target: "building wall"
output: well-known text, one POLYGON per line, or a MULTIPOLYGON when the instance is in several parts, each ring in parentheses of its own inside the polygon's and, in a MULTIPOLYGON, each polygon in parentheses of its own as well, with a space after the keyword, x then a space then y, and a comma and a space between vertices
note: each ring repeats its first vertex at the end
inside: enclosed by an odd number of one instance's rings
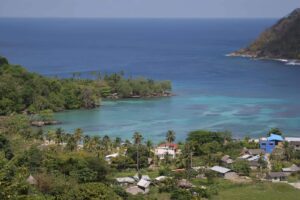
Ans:
POLYGON ((261 142, 260 140, 260 149, 266 150, 264 151, 267 153, 272 153, 272 152, 276 145, 275 146, 275 141, 262 140, 261 142))

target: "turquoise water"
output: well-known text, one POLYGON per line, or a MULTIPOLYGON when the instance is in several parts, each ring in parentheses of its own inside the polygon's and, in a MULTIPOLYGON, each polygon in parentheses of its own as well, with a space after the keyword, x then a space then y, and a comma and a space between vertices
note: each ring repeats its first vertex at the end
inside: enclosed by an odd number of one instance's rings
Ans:
POLYGON ((146 139, 151 139, 156 142, 164 139, 165 133, 169 128, 175 130, 178 140, 184 140, 188 132, 195 129, 226 130, 232 131, 235 137, 264 135, 270 127, 279 127, 288 135, 300 136, 300 67, 286 65, 280 62, 226 57, 225 55, 248 44, 256 38, 259 33, 276 21, 268 19, 242 20, 207 20, 195 19, 177 20, 106 19, 0 19, 0 54, 9 58, 12 63, 20 63, 32 71, 51 76, 69 77, 73 72, 80 72, 88 78, 90 71, 101 70, 104 74, 124 70, 127 76, 144 76, 155 79, 168 79, 173 81, 175 97, 147 100, 135 100, 103 101, 101 108, 90 110, 80 110, 68 111, 56 114, 55 118, 63 122, 60 126, 67 131, 72 131, 76 128, 83 128, 86 134, 118 136, 130 139, 134 131, 140 131, 146 139))

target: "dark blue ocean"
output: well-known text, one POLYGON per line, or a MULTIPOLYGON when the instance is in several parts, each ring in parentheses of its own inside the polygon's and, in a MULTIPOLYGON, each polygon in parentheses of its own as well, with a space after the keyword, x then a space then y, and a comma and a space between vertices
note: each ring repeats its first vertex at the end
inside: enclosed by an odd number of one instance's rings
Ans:
POLYGON ((131 138, 133 131, 140 131, 147 138, 157 141, 163 139, 167 130, 172 129, 176 131, 178 140, 183 140, 189 131, 197 129, 222 130, 230 130, 236 138, 248 135, 254 137, 265 134, 270 127, 279 127, 288 135, 300 135, 300 66, 292 66, 276 61, 256 60, 227 57, 226 54, 245 46, 255 39, 263 30, 274 23, 275 19, 175 19, 0 19, 0 55, 6 56, 11 62, 25 66, 28 70, 51 76, 68 77, 74 72, 81 72, 88 75, 90 71, 100 70, 104 73, 118 72, 123 70, 127 76, 143 76, 155 79, 167 79, 172 80, 175 97, 162 99, 148 100, 138 100, 104 101, 102 108, 91 110, 81 110, 69 111, 56 114, 56 118, 64 122, 61 126, 67 131, 71 131, 75 128, 80 127, 88 134, 119 136, 123 138, 131 138))

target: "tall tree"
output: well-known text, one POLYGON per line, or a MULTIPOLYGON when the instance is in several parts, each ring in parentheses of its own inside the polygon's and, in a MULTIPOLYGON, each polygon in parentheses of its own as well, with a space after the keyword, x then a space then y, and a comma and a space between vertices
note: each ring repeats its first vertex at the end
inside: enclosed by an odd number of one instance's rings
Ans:
POLYGON ((85 135, 83 139, 83 143, 84 149, 89 150, 89 144, 91 140, 91 137, 89 135, 85 135))
POLYGON ((71 150, 69 151, 74 151, 77 147, 77 145, 75 135, 71 135, 68 140, 67 143, 66 148, 67 146, 67 149, 71 150))
POLYGON ((120 137, 116 137, 114 142, 114 146, 117 147, 119 147, 122 141, 120 137))
POLYGON ((146 145, 148 149, 149 154, 148 157, 152 156, 151 155, 151 150, 153 146, 153 144, 151 140, 147 140, 146 143, 146 145))
POLYGON ((59 128, 55 131, 56 137, 56 142, 57 144, 61 144, 63 141, 64 136, 64 132, 63 129, 59 128))
POLYGON ((109 136, 105 135, 102 140, 102 142, 106 152, 108 152, 110 149, 111 141, 109 136))
POLYGON ((281 130, 278 128, 271 128, 268 133, 268 137, 269 136, 272 134, 282 135, 283 134, 281 130))
POLYGON ((137 170, 139 173, 139 147, 143 139, 143 137, 139 132, 135 132, 133 136, 134 142, 135 146, 136 144, 137 154, 137 170))
POLYGON ((76 141, 77 145, 79 144, 82 138, 83 134, 83 133, 82 129, 78 128, 77 128, 74 133, 74 137, 76 141))
POLYGON ((168 130, 166 136, 166 138, 167 142, 172 143, 174 142, 176 138, 175 133, 173 130, 168 130))

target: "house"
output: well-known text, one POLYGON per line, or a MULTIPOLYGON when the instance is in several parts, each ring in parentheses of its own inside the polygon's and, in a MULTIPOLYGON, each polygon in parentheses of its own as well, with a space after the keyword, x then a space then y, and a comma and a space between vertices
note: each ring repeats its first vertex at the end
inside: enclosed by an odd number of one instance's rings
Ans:
POLYGON ((253 156, 247 159, 249 161, 258 161, 260 157, 260 155, 255 155, 257 156, 253 156))
POLYGON ((239 175, 235 172, 229 172, 225 174, 224 179, 231 180, 233 180, 239 178, 239 175))
POLYGON ((168 177, 164 176, 158 176, 160 177, 156 177, 155 180, 159 182, 162 181, 163 181, 168 177))
POLYGON ((300 138, 298 137, 285 137, 285 141, 289 143, 295 150, 300 150, 300 138))
POLYGON ((105 160, 109 163, 110 163, 112 158, 115 158, 119 156, 119 153, 116 153, 112 154, 105 156, 105 160))
POLYGON ((300 171, 300 167, 296 166, 298 165, 293 164, 291 167, 287 168, 282 168, 282 171, 289 174, 292 173, 294 173, 300 171))
POLYGON ((178 151, 178 146, 177 144, 169 143, 164 143, 160 145, 155 149, 155 155, 159 157, 160 159, 164 159, 166 157, 164 156, 169 156, 173 158, 175 158, 178 151))
POLYGON ((141 179, 148 181, 151 181, 150 177, 147 175, 142 175, 141 179))
POLYGON ((143 194, 145 194, 149 192, 149 190, 145 191, 139 187, 137 186, 133 186, 128 188, 127 187, 126 192, 132 194, 132 195, 136 195, 140 193, 143 194))
POLYGON ((221 159, 221 160, 225 165, 229 165, 233 163, 234 162, 230 157, 229 155, 224 155, 221 159))
POLYGON ((260 166, 259 162, 257 161, 259 160, 253 160, 248 162, 249 164, 249 166, 251 170, 255 170, 259 168, 260 166))
POLYGON ((194 185, 187 180, 186 179, 182 179, 178 181, 178 184, 177 182, 178 187, 187 189, 188 188, 196 187, 194 185))
POLYGON ((215 166, 209 169, 212 169, 210 170, 217 172, 219 175, 224 176, 226 176, 224 175, 232 170, 224 167, 219 166, 215 166))
POLYGON ((116 180, 120 185, 125 186, 132 184, 136 183, 135 182, 135 179, 134 179, 130 177, 119 177, 121 178, 116 178, 116 180))
POLYGON ((266 154, 265 153, 265 150, 263 149, 246 149, 245 152, 246 153, 253 156, 262 155, 266 154))
POLYGON ((144 191, 144 195, 145 194, 149 192, 149 187, 151 183, 151 182, 144 179, 141 179, 137 184, 138 187, 144 191))
POLYGON ((283 181, 285 181, 286 180, 288 175, 286 173, 282 172, 271 172, 267 175, 267 179, 274 182, 283 181))
POLYGON ((241 157, 238 157, 238 159, 245 160, 251 158, 249 157, 253 157, 252 156, 248 154, 244 154, 246 155, 242 155, 241 157))
POLYGON ((267 153, 272 153, 273 149, 280 143, 283 141, 284 141, 282 136, 275 134, 271 134, 269 137, 265 138, 261 138, 259 143, 260 145, 260 149, 264 150, 267 153))
POLYGON ((26 180, 26 182, 30 184, 31 185, 37 185, 37 181, 31 174, 26 180))

